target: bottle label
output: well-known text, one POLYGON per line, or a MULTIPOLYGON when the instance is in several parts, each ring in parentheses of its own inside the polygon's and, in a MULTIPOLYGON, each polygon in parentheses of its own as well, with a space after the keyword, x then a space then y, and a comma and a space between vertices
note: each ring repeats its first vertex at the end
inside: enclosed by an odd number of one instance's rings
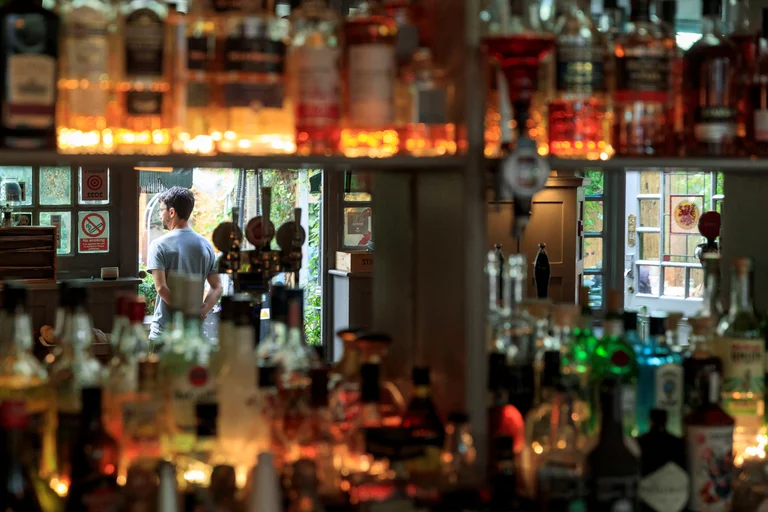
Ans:
POLYGON ((606 91, 606 81, 604 67, 605 53, 602 48, 589 46, 572 46, 562 45, 557 48, 556 59, 556 72, 557 90, 565 92, 601 92, 606 91))
POLYGON ((686 435, 686 441, 691 484, 689 510, 697 512, 703 511, 712 512, 725 512, 731 510, 733 494, 732 486, 733 460, 733 442, 734 426, 689 426, 686 435))
POLYGON ((194 433, 197 425, 195 410, 195 403, 216 403, 216 395, 215 379, 210 376, 208 369, 202 366, 192 366, 187 372, 172 379, 171 384, 171 406, 174 423, 178 430, 187 433, 194 433))
POLYGON ((107 34, 107 18, 103 12, 91 7, 77 7, 71 11, 67 19, 67 60, 68 68, 66 72, 70 78, 90 80, 90 86, 86 88, 78 88, 68 91, 68 106, 71 113, 75 115, 90 116, 103 116, 106 112, 108 99, 107 91, 99 86, 100 79, 108 72, 107 68, 109 48, 107 34))
POLYGON ((430 89, 426 90, 418 90, 412 91, 413 103, 412 121, 417 124, 434 125, 445 125, 448 121, 448 114, 447 110, 448 100, 448 91, 445 89, 430 89))
POLYGON ((686 362, 684 374, 685 384, 685 397, 684 404, 687 410, 693 410, 700 406, 703 402, 703 398, 700 394, 699 389, 699 382, 711 373, 716 372, 722 376, 722 372, 720 367, 721 361, 713 357, 704 359, 689 358, 686 362))
POLYGON ((252 31, 257 29, 250 24, 258 21, 249 18, 243 21, 242 29, 245 35, 227 38, 224 45, 224 67, 227 72, 237 73, 260 74, 264 75, 262 80, 233 80, 224 85, 225 105, 229 107, 249 107, 255 110, 263 108, 282 108, 284 100, 284 74, 286 46, 283 42, 257 38, 247 36, 252 31))
POLYGON ((764 390, 764 364, 765 350, 764 341, 760 339, 746 339, 720 338, 719 343, 723 368, 723 382, 722 389, 724 393, 752 393, 760 397, 764 390))
POLYGON ((340 116, 339 98, 340 80, 338 69, 339 52, 337 48, 313 48, 301 47, 296 50, 295 59, 298 82, 297 126, 321 127, 337 125, 340 116))
POLYGON ((131 13, 126 19, 125 32, 125 73, 129 76, 162 76, 164 69, 164 23, 158 14, 148 8, 141 8, 131 13))
POLYGON ((755 110, 754 115, 754 120, 755 140, 763 142, 768 142, 768 110, 755 110))
POLYGON ((161 115, 164 94, 160 92, 144 91, 128 91, 126 94, 126 113, 132 116, 154 116, 161 115))
POLYGON ((29 53, 11 55, 8 59, 8 74, 7 105, 4 111, 4 125, 8 128, 27 128, 42 129, 54 127, 55 116, 56 64, 55 59, 47 55, 29 53))
POLYGON ((607 476, 605 477, 596 477, 594 484, 594 494, 592 497, 595 506, 589 507, 589 511, 634 512, 636 509, 636 503, 638 483, 638 476, 607 476))
POLYGON ((645 56, 639 57, 626 57, 617 59, 616 66, 617 80, 615 97, 616 101, 625 102, 637 101, 666 103, 669 97, 670 83, 670 59, 664 56, 645 56))
POLYGON ((694 135, 697 141, 701 142, 720 143, 734 138, 736 133, 736 111, 732 108, 721 106, 713 107, 697 107, 694 116, 694 135))
POLYGON ((683 510, 688 500, 688 495, 690 490, 688 474, 674 462, 669 462, 652 473, 642 478, 639 487, 639 495, 641 500, 652 510, 656 512, 678 512, 683 510))
POLYGON ((682 407, 683 389, 683 371, 681 366, 676 364, 667 364, 659 367, 656 372, 655 379, 655 389, 656 407, 667 411, 672 415, 679 415, 682 407))
POLYGON ((396 72, 395 50, 393 46, 382 44, 362 44, 349 46, 348 84, 349 106, 349 121, 352 126, 373 128, 386 127, 394 122, 394 84, 396 72))

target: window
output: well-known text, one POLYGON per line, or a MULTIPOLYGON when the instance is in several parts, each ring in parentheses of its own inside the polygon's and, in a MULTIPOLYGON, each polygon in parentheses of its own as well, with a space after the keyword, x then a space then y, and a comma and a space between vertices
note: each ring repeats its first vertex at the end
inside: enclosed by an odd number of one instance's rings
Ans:
POLYGON ((344 249, 366 249, 372 240, 372 215, 371 202, 372 198, 370 192, 371 176, 367 173, 350 172, 345 175, 343 209, 344 221, 343 242, 344 249))
POLYGON ((639 173, 639 190, 636 196, 638 217, 637 228, 638 258, 637 265, 637 294, 642 295, 678 299, 699 298, 703 292, 703 271, 696 253, 697 246, 706 240, 698 233, 698 219, 703 212, 714 210, 721 212, 723 199, 723 177, 721 173, 707 172, 689 172, 671 170, 667 171, 648 171, 639 173))
POLYGON ((602 171, 596 170, 587 170, 584 177, 590 180, 585 189, 585 196, 583 222, 584 239, 583 252, 584 271, 583 280, 583 285, 590 287, 590 307, 597 309, 602 309, 604 291, 603 286, 603 225, 604 205, 603 201, 604 189, 604 175, 602 171))
POLYGON ((109 252, 110 234, 109 216, 108 207, 111 203, 109 185, 110 169, 88 169, 64 167, 0 167, 0 204, 13 208, 12 218, 16 225, 59 226, 59 242, 57 253, 61 256, 109 252))

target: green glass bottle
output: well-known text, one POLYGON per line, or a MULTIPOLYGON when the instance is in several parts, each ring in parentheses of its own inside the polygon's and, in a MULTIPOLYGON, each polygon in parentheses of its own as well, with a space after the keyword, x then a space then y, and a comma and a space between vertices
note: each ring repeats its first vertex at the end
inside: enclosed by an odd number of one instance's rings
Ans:
MULTIPOLYGON (((623 331, 623 317, 621 310, 622 290, 609 290, 607 294, 607 305, 604 323, 604 334, 596 346, 590 360, 591 364, 591 387, 596 391, 602 381, 608 379, 615 379, 622 386, 622 403, 625 429, 628 435, 632 435, 636 426, 635 415, 636 389, 637 379, 639 371, 638 364, 634 350, 630 343, 625 339, 623 331)), ((596 413, 599 402, 597 393, 591 393, 591 401, 592 409, 591 420, 592 426, 596 428, 596 413)))
POLYGON ((590 288, 587 286, 581 286, 579 293, 579 303, 581 307, 581 318, 579 323, 573 331, 573 335, 574 341, 572 355, 573 359, 571 363, 579 373, 587 373, 590 367, 591 359, 594 350, 598 343, 598 340, 593 331, 593 324, 592 313, 589 303, 589 292, 590 288))

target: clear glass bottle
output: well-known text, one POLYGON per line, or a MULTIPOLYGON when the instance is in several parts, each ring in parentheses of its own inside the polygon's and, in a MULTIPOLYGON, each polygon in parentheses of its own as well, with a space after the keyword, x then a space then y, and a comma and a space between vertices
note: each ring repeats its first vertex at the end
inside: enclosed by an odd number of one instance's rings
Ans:
POLYGON ((58 138, 59 150, 64 153, 110 153, 114 151, 114 116, 116 107, 114 93, 115 78, 118 72, 117 59, 108 57, 115 52, 115 35, 116 11, 112 3, 106 0, 68 0, 61 5, 59 12, 63 20, 63 42, 61 46, 58 109, 58 138))
POLYGON ((402 427, 414 429, 414 441, 424 447, 424 453, 420 456, 410 460, 406 464, 411 474, 416 478, 427 478, 438 473, 440 469, 440 457, 445 441, 445 427, 438 410, 432 398, 432 391, 429 366, 417 366, 412 369, 413 394, 402 418, 402 427))
POLYGON ((556 94, 549 106, 549 134, 550 154, 558 157, 569 158, 604 159, 613 155, 611 136, 612 114, 610 80, 606 73, 606 63, 613 57, 604 35, 598 31, 580 0, 565 0, 562 13, 555 22, 556 46, 556 94))
POLYGON ((342 21, 337 11, 321 0, 304 0, 299 8, 291 12, 291 22, 293 31, 289 58, 294 61, 293 90, 296 94, 296 137, 297 153, 301 155, 319 154, 328 155, 338 151, 340 139, 341 97, 341 29, 342 21))
POLYGON ((704 290, 702 298, 702 305, 696 316, 701 317, 706 317, 712 320, 711 327, 715 329, 723 317, 724 313, 721 294, 722 293, 721 280, 721 259, 718 254, 710 253, 705 253, 702 259, 704 270, 704 290))
POLYGON ((223 137, 218 143, 219 151, 229 153, 262 154, 292 153, 296 150, 293 99, 287 93, 287 69, 286 56, 289 39, 289 22, 276 17, 273 11, 274 1, 264 3, 247 3, 240 13, 224 16, 222 31, 224 39, 220 53, 221 66, 217 82, 223 96, 223 104, 226 111, 226 130, 223 137))
POLYGON ((752 298, 751 280, 752 262, 749 258, 735 258, 733 262, 733 271, 731 285, 730 309, 720 322, 716 332, 720 336, 718 349, 723 365, 723 384, 722 389, 724 408, 741 424, 758 416, 762 422, 763 409, 765 344, 761 334, 760 323, 754 313, 752 298))
POLYGON ((46 370, 32 354, 32 329, 29 315, 26 309, 27 299, 27 289, 18 284, 6 281, 3 288, 3 306, 0 312, 0 388, 0 400, 18 400, 22 402, 28 422, 26 429, 28 440, 26 448, 33 451, 29 459, 34 462, 34 467, 41 478, 50 478, 55 468, 54 439, 55 433, 55 396, 46 370))
POLYGON ((768 9, 764 8, 762 12, 762 28, 761 32, 762 38, 760 52, 755 68, 755 73, 750 88, 749 106, 752 110, 748 113, 747 124, 747 148, 750 153, 762 156, 768 155, 768 107, 768 55, 765 51, 766 37, 768 37, 768 9))
POLYGON ((217 374, 219 374, 223 365, 229 357, 230 351, 236 344, 234 336, 234 323, 236 303, 232 295, 226 295, 221 297, 217 337, 219 349, 214 368, 217 374))
POLYGON ((161 442, 164 403, 161 390, 159 362, 156 355, 150 355, 146 357, 139 357, 137 363, 137 383, 136 392, 122 401, 121 406, 121 416, 122 432, 121 437, 116 438, 120 446, 120 462, 118 468, 118 483, 123 484, 130 480, 130 468, 137 467, 152 470, 156 462, 163 457, 161 442))
POLYGON ((164 154, 170 150, 170 111, 172 104, 170 74, 172 55, 166 37, 169 9, 165 2, 157 0, 133 0, 120 6, 120 32, 124 45, 124 52, 117 60, 122 62, 118 92, 118 127, 116 137, 117 152, 124 154, 164 154))
POLYGON ((650 0, 633 0, 631 4, 631 14, 627 32, 617 37, 614 44, 616 86, 614 101, 615 114, 613 144, 616 154, 628 156, 657 156, 666 152, 673 120, 668 118, 673 97, 672 90, 672 68, 677 49, 676 42, 666 36, 663 26, 655 19, 650 16, 650 0))
POLYGON ((81 390, 87 387, 102 386, 105 378, 105 372, 98 360, 93 357, 90 350, 92 339, 92 323, 87 308, 87 291, 86 287, 70 284, 67 289, 68 299, 72 308, 72 315, 65 329, 62 341, 63 350, 50 369, 50 379, 55 388, 57 413, 56 442, 57 461, 54 488, 60 495, 66 495, 71 482, 73 450, 80 423, 80 416, 82 409, 81 390))
POLYGON ((384 157, 394 155, 399 149, 398 133, 395 128, 395 84, 397 73, 395 48, 397 25, 381 6, 379 0, 356 0, 350 10, 350 14, 344 23, 345 50, 343 67, 344 71, 344 104, 342 120, 341 150, 346 156, 353 157, 361 156, 384 157))
POLYGON ((734 83, 735 88, 733 93, 736 101, 736 135, 739 154, 744 154, 747 150, 747 124, 754 121, 752 113, 750 88, 756 74, 759 54, 757 27, 753 25, 753 13, 751 9, 749 0, 738 0, 729 4, 732 25, 729 29, 727 39, 737 48, 739 56, 734 83))
POLYGON ((544 366, 545 356, 547 352, 552 351, 557 352, 560 358, 560 347, 558 339, 550 335, 550 329, 549 314, 552 305, 548 301, 538 300, 531 300, 526 303, 526 308, 528 312, 535 321, 535 330, 534 341, 535 347, 533 367, 534 373, 534 386, 533 407, 537 406, 541 403, 542 397, 542 381, 544 366))
POLYGON ((446 70, 438 66, 434 61, 431 51, 426 48, 421 48, 414 53, 411 60, 401 71, 398 83, 396 122, 399 131, 400 151, 415 156, 438 156, 454 154, 456 150, 456 128, 451 118, 454 95, 454 88, 446 70))
POLYGON ((702 37, 687 50, 683 58, 685 110, 685 124, 686 129, 685 146, 686 156, 732 156, 736 154, 737 110, 737 98, 734 87, 739 56, 738 49, 722 35, 720 18, 721 8, 721 0, 703 0, 702 5, 702 37))

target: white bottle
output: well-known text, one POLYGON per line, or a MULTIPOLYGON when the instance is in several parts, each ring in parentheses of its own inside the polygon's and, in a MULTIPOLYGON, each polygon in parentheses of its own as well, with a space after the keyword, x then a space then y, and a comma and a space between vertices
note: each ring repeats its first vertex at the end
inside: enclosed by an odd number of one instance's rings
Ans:
POLYGON ((273 461, 273 456, 269 451, 259 454, 257 464, 253 471, 253 486, 250 494, 248 498, 246 512, 282 512, 281 500, 281 494, 277 475, 273 461))
POLYGON ((176 487, 176 477, 174 465, 169 462, 162 462, 159 470, 160 480, 157 498, 157 512, 179 512, 179 506, 178 493, 176 487))

